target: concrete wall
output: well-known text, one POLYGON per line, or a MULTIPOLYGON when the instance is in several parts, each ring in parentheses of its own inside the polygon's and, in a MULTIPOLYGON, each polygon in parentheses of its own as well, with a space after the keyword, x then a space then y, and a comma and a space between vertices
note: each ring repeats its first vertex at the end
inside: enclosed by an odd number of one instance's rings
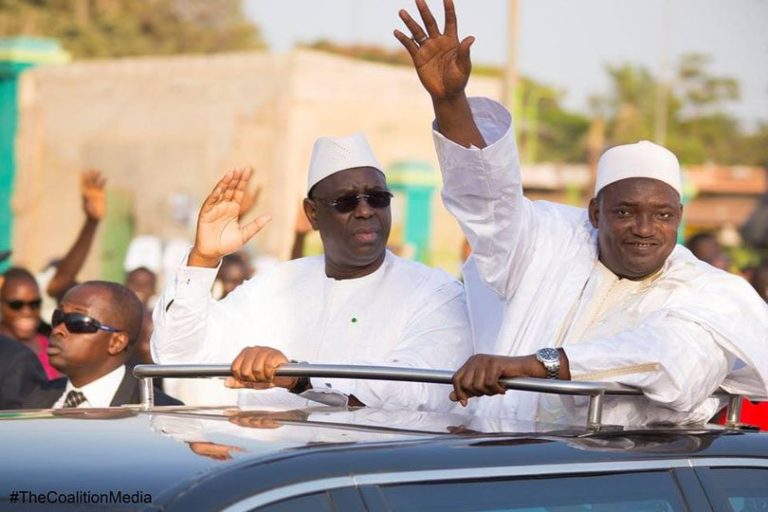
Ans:
MULTIPOLYGON (((255 213, 271 212, 274 222, 252 242, 260 252, 283 258, 288 257, 296 212, 305 187, 305 173, 314 139, 321 135, 346 135, 355 131, 364 131, 384 166, 401 159, 425 160, 437 167, 430 131, 431 106, 412 69, 367 63, 310 51, 298 51, 286 54, 254 53, 99 61, 37 68, 26 73, 21 80, 17 180, 13 205, 15 213, 14 260, 36 270, 52 257, 62 255, 73 241, 82 221, 77 180, 81 169, 94 166, 106 174, 110 196, 128 204, 133 216, 133 234, 151 234, 166 238, 192 238, 194 227, 171 220, 169 197, 191 197, 194 220, 198 206, 218 178, 231 167, 251 166, 263 192, 255 213)), ((456 271, 461 239, 459 229, 436 199, 433 247, 437 264, 456 271)), ((495 80, 474 78, 470 84, 471 94, 498 97, 499 85, 495 80)), ((93 253, 82 277, 101 276, 100 259, 93 253)), ((96 245, 102 248, 105 235, 102 228, 96 245)))

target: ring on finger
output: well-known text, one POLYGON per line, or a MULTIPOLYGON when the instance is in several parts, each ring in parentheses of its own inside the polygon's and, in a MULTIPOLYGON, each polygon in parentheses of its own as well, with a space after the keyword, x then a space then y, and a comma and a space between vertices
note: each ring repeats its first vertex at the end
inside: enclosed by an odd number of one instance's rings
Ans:
POLYGON ((428 38, 428 36, 424 36, 420 38, 412 37, 413 41, 419 45, 422 45, 428 38))

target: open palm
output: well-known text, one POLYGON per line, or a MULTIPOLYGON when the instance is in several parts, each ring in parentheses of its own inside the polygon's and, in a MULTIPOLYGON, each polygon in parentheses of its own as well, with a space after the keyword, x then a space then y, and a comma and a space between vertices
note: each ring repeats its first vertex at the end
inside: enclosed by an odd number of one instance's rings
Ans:
POLYGON ((444 32, 440 33, 435 20, 424 0, 417 0, 416 4, 424 24, 424 29, 403 9, 399 14, 413 36, 409 37, 397 30, 393 33, 410 54, 419 78, 428 93, 436 100, 451 99, 463 93, 471 71, 471 63, 468 51, 475 39, 470 36, 461 41, 458 40, 455 10, 451 0, 445 0, 445 25, 444 32))
POLYGON ((238 250, 260 230, 270 220, 269 216, 262 216, 249 223, 241 223, 239 219, 242 204, 251 174, 250 169, 238 169, 227 173, 218 183, 202 205, 198 219, 195 245, 194 250, 199 256, 211 260, 219 260, 224 256, 238 250))

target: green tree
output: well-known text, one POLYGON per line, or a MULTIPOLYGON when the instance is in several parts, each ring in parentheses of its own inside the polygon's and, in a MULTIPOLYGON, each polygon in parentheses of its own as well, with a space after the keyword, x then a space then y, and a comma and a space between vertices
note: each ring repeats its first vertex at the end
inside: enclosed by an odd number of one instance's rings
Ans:
POLYGON ((671 84, 662 84, 644 67, 627 64, 605 67, 611 81, 611 89, 608 95, 597 98, 594 104, 595 111, 606 119, 606 139, 608 145, 623 144, 653 138, 655 115, 666 115, 667 134, 665 143, 684 163, 695 164, 711 161, 724 164, 747 163, 758 164, 752 155, 755 151, 744 153, 758 143, 751 143, 734 117, 723 111, 725 104, 739 98, 739 84, 732 78, 712 74, 707 68, 712 60, 708 56, 700 54, 688 54, 681 57, 671 84), (665 87, 667 94, 665 111, 660 112, 656 103, 661 87, 665 87))
POLYGON ((100 58, 145 55, 193 53, 209 53, 257 48, 264 47, 258 28, 244 19, 241 2, 233 0, 0 0, 0 36, 26 35, 56 38, 76 58, 100 58))

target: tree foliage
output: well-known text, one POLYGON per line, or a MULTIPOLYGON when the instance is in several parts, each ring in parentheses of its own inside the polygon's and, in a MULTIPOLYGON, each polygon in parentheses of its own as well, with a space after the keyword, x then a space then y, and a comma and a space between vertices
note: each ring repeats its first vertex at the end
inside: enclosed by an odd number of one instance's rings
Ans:
POLYGON ((760 145, 765 139, 765 126, 753 134, 745 133, 737 120, 723 109, 729 102, 739 98, 739 85, 733 78, 714 75, 707 68, 711 60, 707 55, 689 54, 681 57, 671 81, 667 83, 661 82, 644 67, 627 64, 606 67, 611 85, 610 93, 596 99, 593 106, 596 114, 606 119, 606 145, 622 144, 644 139, 656 139, 663 135, 658 133, 659 117, 663 115, 664 143, 686 164, 705 163, 763 165, 768 161, 768 146, 760 145))
POLYGON ((26 35, 57 38, 64 48, 76 58, 101 58, 146 55, 193 53, 210 53, 264 47, 258 28, 244 19, 241 2, 234 0, 0 0, 0 36, 26 35))

